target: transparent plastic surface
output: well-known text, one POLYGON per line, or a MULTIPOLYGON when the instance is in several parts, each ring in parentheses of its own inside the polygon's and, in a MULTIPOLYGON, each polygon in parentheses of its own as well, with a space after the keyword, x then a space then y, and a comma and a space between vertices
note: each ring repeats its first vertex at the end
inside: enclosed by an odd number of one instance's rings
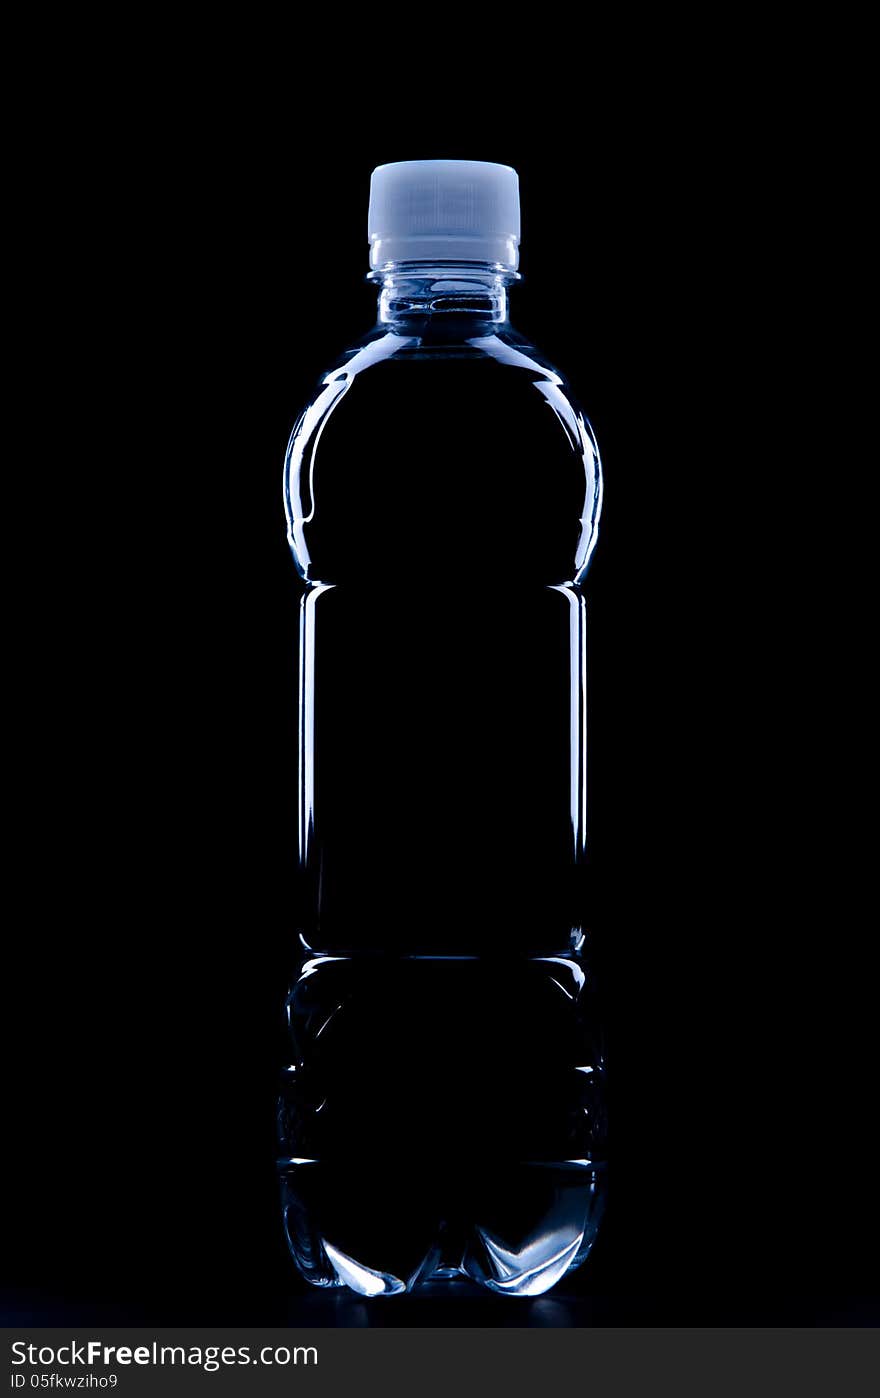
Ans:
POLYGON ((512 330, 506 317, 508 275, 490 267, 386 268, 377 328, 328 373, 290 438, 285 477, 289 538, 302 585, 299 637, 299 836, 296 928, 302 948, 288 1002, 290 1058, 278 1104, 282 1201, 290 1249, 303 1275, 318 1286, 347 1285, 363 1295, 395 1294, 432 1278, 465 1276, 500 1294, 539 1295, 588 1254, 601 1214, 605 1186, 604 1067, 587 946, 589 883, 586 849, 586 607, 582 586, 595 544, 601 500, 600 462, 593 434, 560 375, 512 330))

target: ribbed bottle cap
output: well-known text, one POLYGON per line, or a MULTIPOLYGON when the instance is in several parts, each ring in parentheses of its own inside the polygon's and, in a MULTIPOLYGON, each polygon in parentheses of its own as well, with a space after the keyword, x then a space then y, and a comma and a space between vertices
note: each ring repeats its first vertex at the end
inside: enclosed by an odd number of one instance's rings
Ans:
POLYGON ((368 225, 371 268, 398 261, 485 261, 501 264, 512 271, 517 269, 520 226, 518 175, 510 166, 486 162, 459 160, 401 161, 377 167, 372 173, 368 225))

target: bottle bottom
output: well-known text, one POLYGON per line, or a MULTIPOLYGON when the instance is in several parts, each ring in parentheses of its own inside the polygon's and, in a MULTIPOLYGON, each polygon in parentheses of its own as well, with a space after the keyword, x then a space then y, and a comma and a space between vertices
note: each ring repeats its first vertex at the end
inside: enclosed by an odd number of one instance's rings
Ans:
POLYGON ((303 965, 287 999, 291 1060, 281 1074, 278 1117, 283 1216, 290 1248, 301 1274, 317 1286, 347 1286, 362 1296, 398 1294, 439 1278, 464 1277, 497 1294, 535 1296, 545 1292, 588 1254, 598 1229, 605 1193, 604 1066, 592 975, 584 957, 572 953, 537 957, 315 956, 303 965))
POLYGON ((585 1160, 527 1162, 501 1166, 469 1166, 465 1172, 448 1167, 440 1174, 422 1172, 409 1161, 396 1168, 378 1168, 375 1159, 360 1167, 300 1158, 280 1162, 283 1219, 290 1251, 304 1279, 319 1287, 347 1287, 361 1296, 393 1295, 413 1291, 432 1281, 466 1279, 496 1294, 534 1297, 547 1291, 588 1256, 595 1239, 605 1202, 606 1172, 603 1164, 585 1160))

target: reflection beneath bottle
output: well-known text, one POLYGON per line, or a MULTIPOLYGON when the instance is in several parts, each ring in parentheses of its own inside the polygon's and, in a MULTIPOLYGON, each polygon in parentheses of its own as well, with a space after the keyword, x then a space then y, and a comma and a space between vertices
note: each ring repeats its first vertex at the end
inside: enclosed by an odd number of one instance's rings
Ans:
POLYGON ((333 1308, 336 1325, 353 1328, 367 1328, 371 1324, 369 1307, 349 1293, 339 1292, 334 1295, 333 1302, 333 1308))
POLYGON ((492 1296, 460 1278, 453 1283, 435 1281, 427 1284, 415 1295, 403 1295, 390 1306, 380 1301, 365 1301, 342 1287, 292 1299, 289 1308, 289 1323, 348 1328, 363 1328, 440 1326, 447 1328, 474 1326, 498 1328, 573 1328, 592 1324, 592 1307, 588 1298, 555 1293, 551 1296, 519 1300, 513 1303, 492 1296))
POLYGON ((543 1296, 528 1303, 529 1325, 548 1328, 553 1327, 574 1327, 577 1323, 573 1316, 572 1307, 561 1299, 550 1299, 543 1296))

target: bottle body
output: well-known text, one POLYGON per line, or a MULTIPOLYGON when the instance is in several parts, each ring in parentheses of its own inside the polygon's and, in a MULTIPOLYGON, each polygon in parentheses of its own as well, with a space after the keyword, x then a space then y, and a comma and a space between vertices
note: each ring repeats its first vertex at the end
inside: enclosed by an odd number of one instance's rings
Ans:
POLYGON ((592 433, 561 378, 508 327, 500 288, 430 269, 396 284, 388 317, 330 373, 291 437, 284 478, 291 545, 302 584, 299 637, 299 841, 298 932, 303 951, 288 1002, 291 1054, 279 1104, 283 1208, 290 1247, 302 1273, 319 1285, 346 1284, 365 1294, 395 1293, 437 1275, 465 1275, 502 1294, 538 1294, 590 1251, 604 1196, 604 1070, 585 935, 589 888, 586 854, 586 606, 583 591, 601 506, 600 462, 592 433))

